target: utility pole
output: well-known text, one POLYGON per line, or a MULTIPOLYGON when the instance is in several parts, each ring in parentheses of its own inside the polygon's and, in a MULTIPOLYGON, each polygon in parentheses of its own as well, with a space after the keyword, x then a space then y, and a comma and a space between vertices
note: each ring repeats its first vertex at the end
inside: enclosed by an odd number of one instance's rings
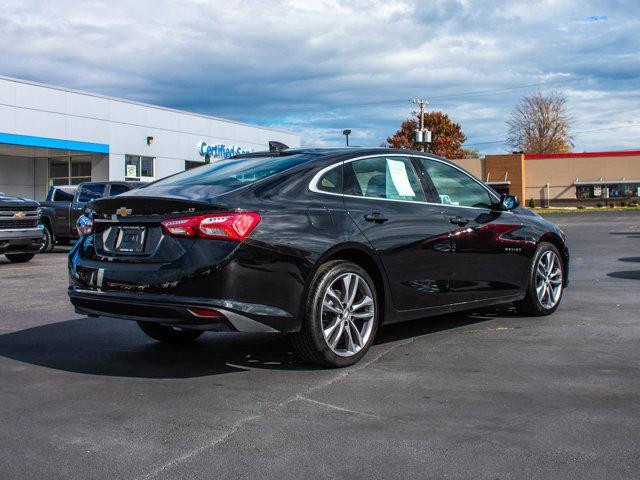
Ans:
POLYGON ((421 144, 421 151, 426 151, 426 144, 431 142, 431 132, 425 132, 424 125, 424 110, 427 105, 429 105, 428 101, 424 99, 412 99, 413 104, 419 105, 420 111, 413 111, 412 114, 419 117, 419 129, 416 133, 416 142, 421 144))

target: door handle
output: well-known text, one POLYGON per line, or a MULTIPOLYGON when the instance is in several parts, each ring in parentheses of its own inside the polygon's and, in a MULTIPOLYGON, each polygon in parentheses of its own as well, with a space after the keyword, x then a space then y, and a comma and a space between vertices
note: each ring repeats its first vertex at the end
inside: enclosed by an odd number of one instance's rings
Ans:
POLYGON ((381 224, 389 220, 388 219, 388 218, 383 217, 379 212, 372 212, 371 214, 365 215, 364 219, 368 222, 376 223, 377 224, 381 224))
POLYGON ((449 219, 449 223, 454 224, 460 226, 464 226, 468 224, 469 220, 465 218, 458 216, 449 219))

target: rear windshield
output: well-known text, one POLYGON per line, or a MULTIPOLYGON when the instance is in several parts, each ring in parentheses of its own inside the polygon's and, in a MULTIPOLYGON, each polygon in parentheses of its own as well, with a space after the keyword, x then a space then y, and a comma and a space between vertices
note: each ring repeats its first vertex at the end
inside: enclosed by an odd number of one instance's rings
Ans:
POLYGON ((311 160, 315 156, 308 154, 288 155, 269 157, 250 157, 235 159, 224 159, 171 176, 154 183, 154 186, 197 185, 217 185, 234 188, 246 185, 276 174, 311 160))

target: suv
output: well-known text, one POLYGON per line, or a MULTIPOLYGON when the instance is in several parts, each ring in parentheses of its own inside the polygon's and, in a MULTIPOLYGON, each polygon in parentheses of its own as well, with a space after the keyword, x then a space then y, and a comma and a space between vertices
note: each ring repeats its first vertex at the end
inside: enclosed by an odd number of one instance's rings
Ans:
POLYGON ((0 254, 4 254, 11 263, 29 262, 40 249, 43 243, 43 228, 40 222, 39 205, 37 201, 7 196, 0 192, 0 254))
POLYGON ((77 220, 84 212, 86 202, 109 196, 116 196, 133 189, 139 188, 145 182, 123 181, 115 181, 113 182, 87 182, 74 186, 54 186, 50 187, 45 201, 41 202, 42 221, 44 228, 44 241, 41 251, 46 252, 52 251, 56 242, 67 242, 79 238, 75 226, 77 220))

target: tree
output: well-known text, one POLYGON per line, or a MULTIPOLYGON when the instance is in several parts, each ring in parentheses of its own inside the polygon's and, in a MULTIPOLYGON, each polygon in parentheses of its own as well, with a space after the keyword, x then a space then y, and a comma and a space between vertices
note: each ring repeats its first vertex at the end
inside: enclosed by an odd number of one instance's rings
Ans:
POLYGON ((554 92, 546 95, 539 92, 523 97, 518 105, 514 107, 507 122, 508 130, 506 142, 513 150, 533 154, 565 153, 570 151, 573 146, 571 141, 570 130, 571 119, 567 111, 566 98, 561 92, 554 92))
MULTIPOLYGON (((460 124, 453 122, 445 113, 438 111, 433 111, 424 113, 424 127, 428 130, 432 132, 432 142, 426 146, 426 151, 451 159, 464 158, 464 152, 462 146, 466 138, 461 129, 460 124)), ((401 148, 420 149, 421 146, 415 143, 415 132, 419 127, 419 123, 417 119, 408 119, 403 122, 400 129, 392 136, 387 138, 387 143, 394 148, 401 148)))

